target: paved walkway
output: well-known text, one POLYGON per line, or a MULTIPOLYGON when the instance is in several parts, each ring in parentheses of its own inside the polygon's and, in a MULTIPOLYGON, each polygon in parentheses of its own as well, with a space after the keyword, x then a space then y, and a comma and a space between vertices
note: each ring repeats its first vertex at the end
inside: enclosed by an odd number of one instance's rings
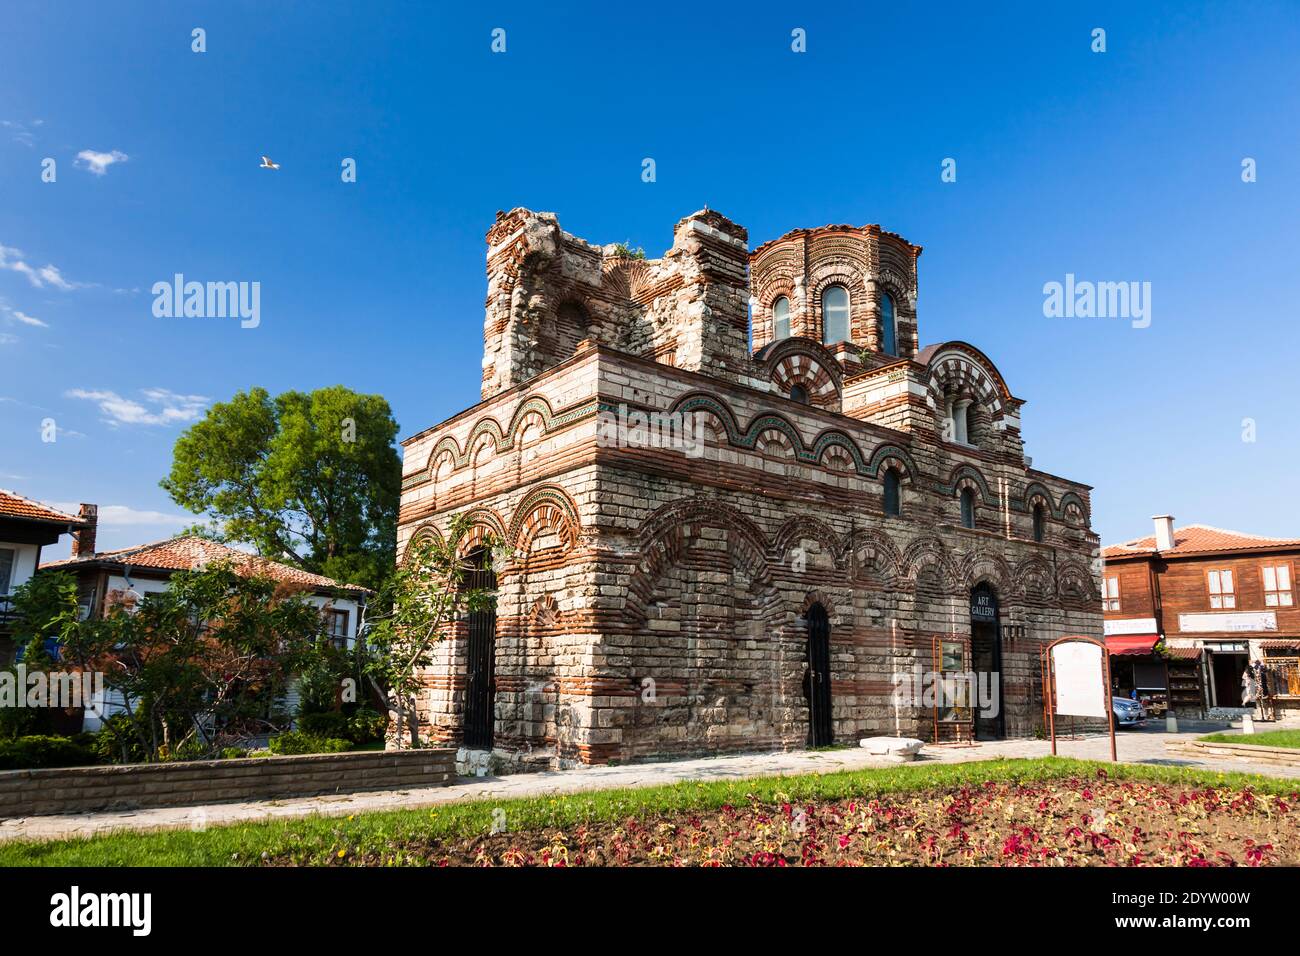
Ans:
MULTIPOLYGON (((427 807, 468 800, 507 799, 620 788, 642 788, 687 781, 742 779, 765 776, 834 772, 892 765, 860 748, 746 755, 467 779, 457 785, 424 789, 334 795, 276 801, 9 819, 0 821, 0 841, 18 839, 49 839, 88 836, 119 830, 197 829, 232 823, 427 807)), ((1124 731, 1117 734, 1118 757, 1122 762, 1259 773, 1274 776, 1300 776, 1297 771, 1240 760, 1209 760, 1167 752, 1166 741, 1193 738, 1206 729, 1180 735, 1154 731, 1124 731)), ((1050 755, 1050 743, 1038 740, 1012 740, 965 746, 927 746, 919 758, 922 763, 956 763, 1003 758, 1032 758, 1050 755)), ((1076 739, 1058 739, 1058 756, 1109 760, 1109 736, 1091 735, 1076 739)))

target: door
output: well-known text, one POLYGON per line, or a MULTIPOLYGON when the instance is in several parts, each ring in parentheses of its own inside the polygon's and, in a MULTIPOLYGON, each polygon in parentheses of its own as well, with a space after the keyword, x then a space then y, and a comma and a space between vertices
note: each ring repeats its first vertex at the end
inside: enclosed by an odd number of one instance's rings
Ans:
MULTIPOLYGON (((471 749, 491 749, 493 744, 495 682, 494 675, 496 615, 494 602, 486 608, 468 613, 467 668, 467 685, 465 707, 464 746, 471 749)), ((491 555, 487 549, 480 549, 471 558, 476 568, 466 576, 465 587, 472 589, 496 589, 496 578, 491 566, 491 555)))
POLYGON ((1220 707, 1242 707, 1242 676, 1248 661, 1248 655, 1244 653, 1225 653, 1215 652, 1212 656, 1212 669, 1216 704, 1220 707))
POLYGON ((997 710, 989 714, 993 701, 977 700, 974 714, 974 734, 976 740, 996 740, 1005 738, 1005 703, 1002 678, 1002 655, 999 606, 997 593, 989 584, 981 582, 972 589, 970 599, 972 669, 977 676, 977 683, 995 689, 997 710))
POLYGON ((814 747, 830 745, 833 741, 833 726, 831 716, 830 624, 827 614, 823 606, 819 603, 810 608, 807 615, 808 631, 807 666, 804 678, 804 691, 809 710, 809 727, 808 744, 814 747))
POLYGON ((985 715, 987 709, 985 701, 978 701, 974 714, 974 730, 976 740, 999 740, 1005 736, 1005 727, 1001 680, 1001 651, 998 625, 985 623, 972 624, 971 642, 972 668, 977 675, 992 675, 992 678, 980 676, 978 682, 989 681, 986 686, 995 686, 998 706, 995 714, 985 715))

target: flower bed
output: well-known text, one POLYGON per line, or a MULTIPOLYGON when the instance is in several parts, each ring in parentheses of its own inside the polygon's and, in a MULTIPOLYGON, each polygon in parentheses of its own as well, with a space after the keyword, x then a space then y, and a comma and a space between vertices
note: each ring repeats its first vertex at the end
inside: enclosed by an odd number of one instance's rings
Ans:
POLYGON ((1251 790, 1115 780, 1100 771, 1096 776, 1027 783, 1005 782, 862 799, 789 802, 753 802, 699 812, 685 811, 642 818, 426 841, 408 836, 382 849, 341 852, 331 861, 343 865, 376 864, 397 854, 405 861, 442 865, 573 866, 590 865, 743 866, 901 865, 1112 866, 1176 865, 1207 866, 1300 865, 1300 816, 1294 811, 1300 796, 1263 794, 1251 790))

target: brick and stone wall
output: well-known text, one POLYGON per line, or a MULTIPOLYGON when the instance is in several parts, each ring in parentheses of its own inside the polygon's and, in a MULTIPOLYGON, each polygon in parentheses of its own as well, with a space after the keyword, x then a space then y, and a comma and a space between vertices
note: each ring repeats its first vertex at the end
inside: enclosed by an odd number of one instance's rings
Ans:
POLYGON ((455 750, 441 748, 394 752, 365 752, 150 764, 0 771, 0 818, 195 805, 253 800, 282 799, 324 794, 442 786, 455 780, 455 750))
MULTIPOLYGON (((814 285, 835 276, 853 291, 887 287, 907 302, 898 315, 903 357, 872 357, 872 299, 852 304, 854 350, 826 347, 808 334, 764 345, 755 311, 755 354, 738 362, 731 336, 735 279, 725 264, 744 232, 711 212, 678 223, 678 259, 718 257, 692 274, 699 288, 656 314, 654 329, 677 328, 674 353, 613 340, 615 319, 548 365, 501 375, 510 340, 488 336, 483 403, 406 440, 399 555, 416 534, 443 534, 453 513, 469 513, 475 529, 460 548, 491 537, 507 547, 498 563, 494 744, 522 762, 550 766, 726 751, 798 747, 807 740, 809 717, 803 690, 810 608, 819 603, 830 617, 833 730, 840 742, 883 732, 933 737, 933 710, 893 700, 895 677, 932 664, 936 640, 970 638, 970 590, 991 585, 1000 605, 1006 732, 1030 734, 1042 721, 1039 649, 1056 636, 1101 633, 1088 487, 1027 466, 1016 398, 986 355, 964 342, 916 348, 914 298, 916 248, 873 227, 796 235, 787 245, 805 252, 777 259, 763 246, 750 264, 760 285, 779 260, 814 285), (635 411, 691 424, 703 445, 659 444, 603 425, 635 411), (969 403, 970 443, 955 442, 946 419, 954 403, 969 403), (901 480, 902 514, 885 514, 882 483, 891 469, 901 480), (962 527, 958 498, 966 490, 975 497, 975 528, 962 527), (1043 514, 1043 540, 1034 540, 1034 510, 1043 514), (712 360, 680 344, 699 340, 712 360)), ((464 626, 452 627, 427 678, 421 728, 431 740, 460 741, 467 673, 464 626)), ((493 251, 524 240, 530 228, 559 230, 552 217, 515 210, 488 235, 493 251)), ((583 273, 574 262, 546 267, 523 255, 517 285, 540 268, 539 289, 583 273)), ((612 308, 599 296, 586 302, 588 316, 612 308)), ((490 289, 500 282, 494 251, 489 255, 490 289)))

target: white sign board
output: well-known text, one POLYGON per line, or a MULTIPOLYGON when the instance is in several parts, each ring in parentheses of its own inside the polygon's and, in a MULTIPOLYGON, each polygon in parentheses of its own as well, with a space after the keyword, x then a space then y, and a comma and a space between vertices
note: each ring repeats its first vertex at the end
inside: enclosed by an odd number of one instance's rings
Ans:
POLYGON ((1057 644, 1052 650, 1052 666, 1055 677, 1054 712, 1059 715, 1107 718, 1108 706, 1102 655, 1104 651, 1100 645, 1080 641, 1057 644))
POLYGON ((1123 619, 1107 620, 1103 622, 1105 636, 1120 635, 1142 635, 1159 633, 1155 618, 1134 618, 1132 619, 1123 619))
POLYGON ((1266 611, 1262 612, 1228 612, 1179 614, 1179 628, 1181 632, 1274 632, 1278 629, 1275 612, 1266 611))

